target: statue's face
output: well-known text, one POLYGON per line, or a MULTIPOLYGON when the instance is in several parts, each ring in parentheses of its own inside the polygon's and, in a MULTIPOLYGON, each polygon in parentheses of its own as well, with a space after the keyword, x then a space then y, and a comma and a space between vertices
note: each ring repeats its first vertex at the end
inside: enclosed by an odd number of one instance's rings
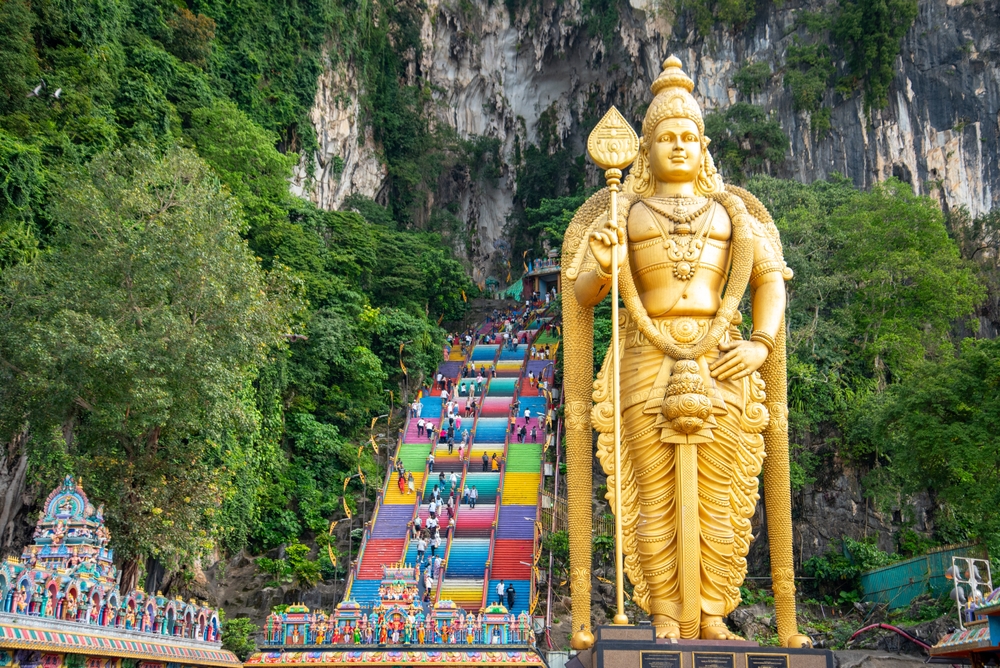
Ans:
POLYGON ((668 118, 660 122, 655 129, 649 145, 649 159, 651 172, 656 181, 673 183, 692 182, 697 178, 702 162, 702 147, 698 127, 693 120, 685 118, 668 118))

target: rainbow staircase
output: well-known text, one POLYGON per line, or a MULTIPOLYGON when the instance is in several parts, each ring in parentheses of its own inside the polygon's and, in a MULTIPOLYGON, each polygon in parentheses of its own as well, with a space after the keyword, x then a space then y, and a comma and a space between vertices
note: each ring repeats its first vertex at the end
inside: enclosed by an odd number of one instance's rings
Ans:
MULTIPOLYGON (((533 595, 532 558, 537 548, 535 526, 537 520, 545 430, 546 398, 528 376, 530 370, 535 380, 546 378, 551 386, 554 367, 552 360, 528 360, 531 343, 519 343, 513 351, 503 346, 502 336, 492 342, 473 346, 466 361, 455 356, 456 344, 449 359, 440 365, 438 371, 455 382, 455 398, 461 410, 470 393, 480 401, 478 415, 466 417, 463 409, 460 423, 455 424, 455 446, 449 454, 446 442, 433 442, 417 433, 417 418, 408 419, 396 456, 414 474, 417 494, 400 493, 395 471, 388 478, 370 530, 366 532, 357 566, 351 576, 346 595, 365 606, 374 603, 384 564, 416 562, 416 541, 410 541, 406 525, 417 515, 426 523, 428 507, 418 500, 429 497, 435 485, 442 486, 442 497, 446 499, 451 488, 452 472, 457 476, 455 530, 442 547, 444 562, 434 598, 453 601, 460 607, 476 612, 497 599, 496 586, 501 579, 515 586, 514 614, 528 609, 533 595), (461 378, 464 363, 472 361, 477 372, 495 366, 496 374, 485 382, 481 392, 476 394, 474 378, 461 378), (475 508, 461 502, 461 491, 474 488, 479 492, 475 508), (524 409, 531 411, 524 444, 518 442, 515 429, 525 424, 524 409), (464 430, 469 430, 469 444, 460 460, 458 449, 464 430), (433 447, 435 458, 433 473, 426 470, 427 456, 433 447), (491 466, 494 453, 501 463, 497 471, 491 466), (458 391, 464 381, 466 393, 458 391)), ((440 389, 436 385, 430 396, 422 399, 422 418, 438 426, 444 418, 440 389)), ((528 331, 538 342, 540 322, 537 318, 528 331)), ((443 530, 448 524, 446 512, 439 519, 443 530)), ((550 348, 558 343, 552 338, 550 348)))

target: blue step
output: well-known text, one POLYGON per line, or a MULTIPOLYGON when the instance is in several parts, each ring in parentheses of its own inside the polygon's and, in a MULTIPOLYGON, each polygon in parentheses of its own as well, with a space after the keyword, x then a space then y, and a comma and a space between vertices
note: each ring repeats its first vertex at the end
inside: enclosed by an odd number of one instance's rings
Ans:
POLYGON ((486 418, 482 417, 477 420, 476 425, 475 440, 479 443, 503 443, 506 439, 508 423, 508 419, 503 417, 497 418, 486 418))
POLYGON ((381 584, 381 580, 355 580, 352 584, 350 593, 350 597, 363 606, 372 603, 378 599, 378 590, 381 584))
POLYGON ((497 349, 500 346, 494 345, 481 344, 474 347, 471 356, 471 360, 475 362, 481 362, 492 363, 495 358, 497 349))
MULTIPOLYGON (((516 615, 523 611, 526 611, 530 603, 530 580, 508 580, 504 579, 504 585, 505 587, 512 582, 515 590, 515 595, 514 608, 509 611, 516 615)), ((500 580, 498 579, 491 579, 488 588, 488 603, 493 603, 497 601, 496 587, 500 580)), ((505 592, 502 603, 506 607, 507 605, 507 598, 505 592)))
POLYGON ((519 413, 518 417, 523 417, 526 409, 530 410, 532 418, 534 419, 544 414, 546 407, 546 401, 545 397, 521 397, 519 400, 519 413))
POLYGON ((447 577, 472 577, 483 572, 485 564, 489 557, 489 539, 468 539, 454 538, 452 542, 448 558, 448 566, 446 572, 447 577))
POLYGON ((512 351, 505 348, 501 350, 499 359, 502 361, 511 361, 522 360, 525 356, 528 346, 525 344, 520 344, 512 351))

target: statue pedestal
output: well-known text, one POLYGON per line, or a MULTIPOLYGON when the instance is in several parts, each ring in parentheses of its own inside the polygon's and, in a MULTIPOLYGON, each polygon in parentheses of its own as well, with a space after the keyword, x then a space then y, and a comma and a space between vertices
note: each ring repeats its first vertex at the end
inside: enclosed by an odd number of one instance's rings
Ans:
POLYGON ((834 668, 833 653, 822 649, 799 649, 776 647, 761 647, 758 643, 749 641, 667 640, 656 639, 652 626, 602 626, 597 629, 595 645, 590 649, 579 654, 567 664, 567 668, 834 668))

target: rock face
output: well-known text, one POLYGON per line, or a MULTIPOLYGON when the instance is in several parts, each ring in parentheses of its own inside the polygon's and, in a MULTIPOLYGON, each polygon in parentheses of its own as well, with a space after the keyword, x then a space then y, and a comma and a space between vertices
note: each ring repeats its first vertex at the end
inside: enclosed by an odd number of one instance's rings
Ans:
MULTIPOLYGON (((745 61, 767 61, 775 74, 752 101, 775 115, 792 142, 788 161, 773 173, 807 182, 840 172, 863 188, 894 175, 912 184, 915 192, 938 197, 945 208, 965 206, 975 215, 989 210, 1000 202, 1000 171, 996 149, 1000 131, 1000 11, 997 0, 919 0, 919 17, 904 39, 887 107, 868 116, 858 93, 848 99, 828 89, 823 104, 832 107, 832 130, 820 138, 811 132, 808 113, 796 113, 781 75, 786 50, 796 34, 806 35, 795 19, 804 11, 823 10, 824 0, 808 0, 769 5, 754 24, 735 34, 720 27, 703 38, 682 24, 672 25, 655 0, 635 0, 620 4, 613 45, 588 33, 580 0, 538 0, 511 17, 505 4, 483 0, 428 0, 423 11, 422 53, 410 68, 415 78, 430 85, 437 99, 438 121, 453 126, 461 137, 481 135, 500 139, 505 163, 498 185, 466 184, 467 192, 451 193, 474 241, 471 259, 481 273, 502 236, 515 198, 515 143, 536 142, 540 117, 546 110, 564 144, 578 154, 583 152, 584 134, 613 102, 637 125, 650 98, 649 85, 667 54, 677 54, 694 80, 705 110, 727 106, 738 99, 730 79, 745 61)), ((358 92, 348 63, 323 74, 312 115, 321 147, 312 181, 304 162, 292 189, 326 208, 336 208, 350 192, 378 195, 385 174, 372 141, 357 118, 358 92)))

